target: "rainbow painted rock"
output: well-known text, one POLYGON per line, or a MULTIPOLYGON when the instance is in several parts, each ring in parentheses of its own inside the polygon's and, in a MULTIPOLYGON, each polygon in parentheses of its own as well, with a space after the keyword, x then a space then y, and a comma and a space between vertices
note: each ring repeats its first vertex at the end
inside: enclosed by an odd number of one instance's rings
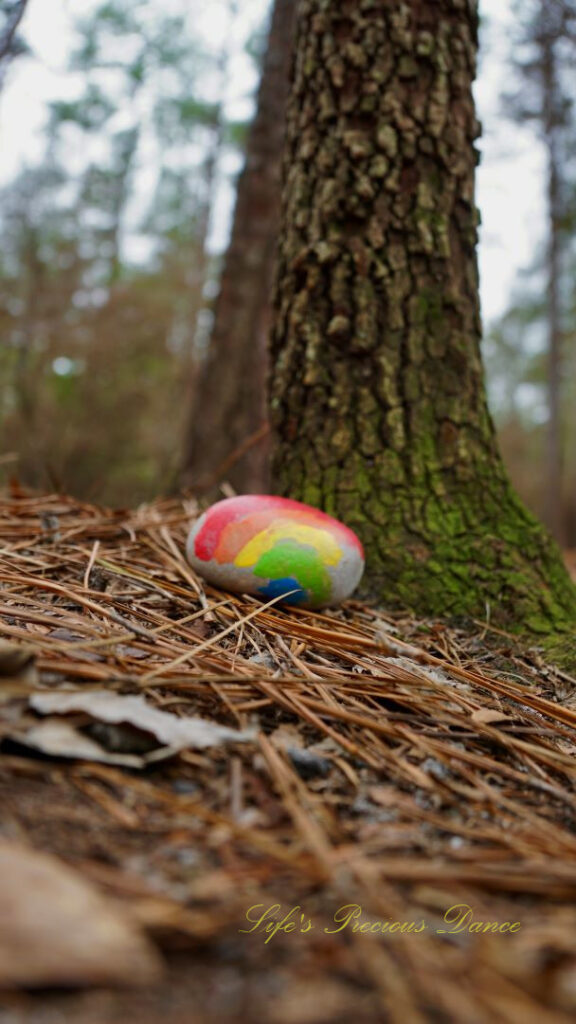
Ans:
POLYGON ((209 508, 194 525, 187 541, 187 557, 194 569, 210 583, 227 590, 255 595, 267 600, 285 595, 285 603, 311 608, 338 604, 352 593, 360 581, 364 567, 364 553, 361 543, 352 531, 334 518, 314 508, 293 500, 263 495, 247 495, 222 500, 209 508))

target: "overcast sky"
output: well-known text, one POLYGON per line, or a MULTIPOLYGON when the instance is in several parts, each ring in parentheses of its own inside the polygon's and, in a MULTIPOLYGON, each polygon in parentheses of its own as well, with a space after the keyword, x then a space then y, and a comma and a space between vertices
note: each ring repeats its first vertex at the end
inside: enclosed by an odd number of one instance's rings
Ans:
MULTIPOLYGON (((530 264, 543 227, 542 188, 543 153, 529 131, 521 131, 501 119, 498 96, 507 83, 508 34, 512 20, 511 0, 481 0, 485 43, 476 90, 478 112, 485 128, 481 142, 482 160, 478 175, 478 201, 482 216, 480 259, 482 305, 485 322, 503 312, 507 306, 516 269, 530 264)), ((30 0, 22 30, 35 56, 15 62, 0 100, 0 183, 11 179, 24 160, 31 161, 42 153, 42 129, 46 115, 46 100, 73 94, 77 87, 63 72, 73 38, 72 19, 95 7, 95 0, 30 0)), ((269 0, 239 0, 240 12, 234 35, 236 50, 232 64, 227 103, 230 117, 246 117, 250 109, 248 96, 255 83, 250 61, 243 53, 244 45, 266 11, 269 0)), ((224 0, 195 0, 193 27, 208 45, 221 41, 228 5, 224 0)), ((232 196, 223 188, 212 236, 215 245, 224 245, 232 196)), ((180 0, 162 0, 162 11, 172 6, 182 10, 180 0)))

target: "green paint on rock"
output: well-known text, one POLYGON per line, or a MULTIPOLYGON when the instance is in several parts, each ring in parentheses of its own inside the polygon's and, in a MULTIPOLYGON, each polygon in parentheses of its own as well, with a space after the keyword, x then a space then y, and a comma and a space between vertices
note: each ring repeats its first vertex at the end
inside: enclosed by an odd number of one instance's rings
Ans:
POLYGON ((323 604, 330 600, 331 592, 331 582, 330 577, 318 554, 312 547, 287 539, 276 544, 274 548, 263 554, 254 568, 255 575, 272 580, 287 577, 295 577, 303 588, 307 590, 316 604, 323 604))

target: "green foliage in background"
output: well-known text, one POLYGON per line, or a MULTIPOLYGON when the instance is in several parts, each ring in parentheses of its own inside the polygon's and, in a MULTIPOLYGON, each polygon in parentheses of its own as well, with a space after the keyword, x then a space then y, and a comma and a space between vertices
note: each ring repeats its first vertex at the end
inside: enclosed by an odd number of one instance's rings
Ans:
POLYGON ((576 78, 576 0, 523 0, 515 5, 515 28, 510 43, 510 83, 502 102, 505 115, 515 124, 531 131, 543 155, 542 193, 546 209, 542 243, 518 278, 507 313, 493 326, 485 341, 485 358, 491 402, 499 429, 503 453, 519 492, 543 519, 550 515, 550 502, 561 508, 558 538, 576 547, 576 359, 574 348, 576 329, 576 78), (553 495, 547 492, 550 482, 548 467, 552 451, 557 453, 559 469, 553 495))
POLYGON ((0 482, 11 474, 34 486, 52 487, 105 502, 133 504, 170 488, 181 457, 178 448, 189 411, 199 325, 210 316, 203 290, 214 269, 205 248, 221 159, 243 145, 244 125, 226 122, 221 105, 227 58, 225 51, 202 52, 184 17, 164 12, 160 4, 138 0, 111 0, 78 22, 78 46, 70 60, 70 79, 79 83, 77 96, 51 102, 43 156, 38 166, 26 168, 1 196, 0 319, 0 482))

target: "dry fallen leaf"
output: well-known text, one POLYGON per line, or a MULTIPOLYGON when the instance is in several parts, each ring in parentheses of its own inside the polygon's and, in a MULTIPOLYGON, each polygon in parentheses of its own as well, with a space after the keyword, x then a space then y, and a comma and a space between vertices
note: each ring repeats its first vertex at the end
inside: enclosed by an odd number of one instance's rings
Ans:
POLYGON ((196 717, 182 718, 151 706, 142 696, 121 696, 105 690, 91 690, 63 693, 37 693, 28 700, 31 708, 41 714, 53 715, 47 722, 10 734, 11 740, 53 756, 80 758, 137 768, 187 749, 201 749, 227 742, 244 742, 254 738, 253 731, 240 731, 196 717), (53 716, 74 714, 88 716, 87 722, 73 722, 53 716))
POLYGON ((180 717, 152 706, 141 696, 122 696, 106 690, 84 690, 75 692, 34 694, 30 699, 30 707, 42 714, 82 711, 99 720, 114 724, 127 723, 136 728, 152 734, 161 744, 180 749, 191 747, 202 749, 228 740, 235 742, 254 738, 252 733, 243 732, 196 717, 180 717))
POLYGON ((79 874, 55 858, 17 843, 0 840, 0 988, 8 989, 53 986, 79 987, 88 986, 125 987, 155 983, 163 972, 159 954, 135 922, 100 894, 96 888, 79 874))
POLYGON ((6 737, 11 741, 53 757, 81 759, 132 768, 144 768, 147 761, 139 755, 116 752, 109 752, 98 743, 77 729, 72 723, 65 720, 53 718, 34 726, 26 731, 12 732, 6 737))

